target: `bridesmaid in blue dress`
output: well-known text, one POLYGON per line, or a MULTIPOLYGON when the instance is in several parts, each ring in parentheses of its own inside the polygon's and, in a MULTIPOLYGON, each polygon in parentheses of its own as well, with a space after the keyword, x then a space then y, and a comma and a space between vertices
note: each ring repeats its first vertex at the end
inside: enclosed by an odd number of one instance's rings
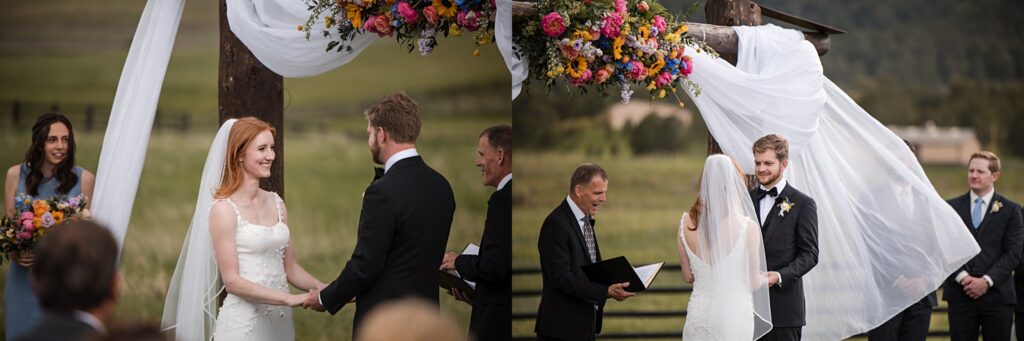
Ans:
MULTIPOLYGON (((83 193, 91 199, 95 181, 94 175, 81 167, 75 165, 75 157, 76 145, 71 123, 65 116, 55 113, 47 113, 40 116, 32 128, 32 140, 23 163, 11 167, 7 172, 4 188, 5 211, 9 214, 15 211, 14 198, 22 193, 34 198, 46 198, 58 195, 76 196, 83 193)), ((39 303, 28 282, 28 270, 32 265, 34 257, 30 251, 21 253, 10 253, 6 256, 11 260, 6 276, 3 303, 5 322, 5 336, 7 340, 12 340, 21 333, 28 331, 38 322, 42 315, 39 303)))

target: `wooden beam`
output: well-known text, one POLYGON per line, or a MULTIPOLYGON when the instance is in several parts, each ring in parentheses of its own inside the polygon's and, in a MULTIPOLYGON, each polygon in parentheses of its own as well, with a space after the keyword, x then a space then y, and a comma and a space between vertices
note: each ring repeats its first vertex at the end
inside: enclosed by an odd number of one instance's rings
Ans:
MULTIPOLYGON (((736 54, 738 38, 734 30, 730 26, 734 25, 717 24, 711 23, 709 19, 709 24, 697 23, 687 23, 690 28, 690 34, 698 39, 706 42, 714 49, 721 54, 727 55, 732 54, 736 54)), ((518 1, 513 1, 513 16, 515 24, 521 24, 529 18, 538 16, 536 4, 518 1)), ((814 45, 819 55, 824 55, 829 51, 830 47, 829 35, 816 32, 804 32, 805 38, 814 45)), ((709 4, 713 2, 709 0, 709 4)))
POLYGON ((271 167, 271 177, 261 181, 260 187, 266 190, 276 192, 284 199, 284 167, 283 78, 269 70, 244 46, 231 31, 226 18, 226 0, 220 0, 220 44, 218 93, 219 97, 218 116, 221 124, 229 118, 255 117, 269 123, 276 128, 275 147, 276 158, 271 167))

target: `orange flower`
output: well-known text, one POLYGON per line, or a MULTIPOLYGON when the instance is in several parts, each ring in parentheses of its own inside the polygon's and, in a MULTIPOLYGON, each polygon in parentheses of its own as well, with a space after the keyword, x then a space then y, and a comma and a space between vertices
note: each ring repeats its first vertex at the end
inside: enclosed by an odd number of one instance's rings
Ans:
POLYGON ((52 214, 56 223, 62 223, 64 220, 64 213, 60 211, 56 211, 52 214))
POLYGON ((439 15, 446 18, 450 18, 455 17, 457 13, 458 7, 454 0, 433 0, 432 6, 437 10, 439 15))
POLYGON ((40 217, 37 217, 33 219, 33 227, 37 229, 41 228, 42 226, 42 222, 40 217))

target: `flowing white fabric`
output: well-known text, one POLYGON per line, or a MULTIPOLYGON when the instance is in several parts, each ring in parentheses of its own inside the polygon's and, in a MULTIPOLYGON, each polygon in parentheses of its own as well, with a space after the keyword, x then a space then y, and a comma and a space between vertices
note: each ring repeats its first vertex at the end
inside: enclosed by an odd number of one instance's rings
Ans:
POLYGON ((209 216, 214 200, 214 193, 221 183, 226 155, 228 138, 235 119, 229 119, 220 128, 211 145, 201 178, 194 214, 178 261, 168 289, 161 325, 162 330, 174 336, 176 340, 211 340, 217 315, 218 296, 223 288, 214 256, 212 242, 209 230, 209 216))
POLYGON ((685 230, 695 228, 688 213, 683 215, 680 227, 679 237, 686 250, 694 277, 693 290, 686 307, 688 313, 683 333, 683 340, 756 340, 770 331, 772 327, 769 291, 767 284, 767 266, 762 238, 755 211, 742 176, 730 157, 718 154, 707 157, 701 178, 699 198, 701 205, 693 240, 687 243, 685 230))
POLYGON ((528 76, 528 62, 523 55, 522 60, 517 56, 512 40, 513 25, 512 14, 512 0, 497 0, 495 34, 496 43, 509 71, 512 77, 512 100, 516 99, 521 92, 522 84, 528 76))
POLYGON ((157 0, 147 2, 131 45, 118 85, 104 138, 96 176, 96 184, 91 206, 93 219, 109 228, 121 247, 123 245, 144 162, 149 139, 160 93, 184 4, 184 0, 157 0))
POLYGON ((758 138, 772 132, 790 140, 790 163, 785 175, 790 184, 816 200, 819 220, 819 264, 803 278, 808 323, 803 332, 804 338, 811 340, 838 340, 876 327, 937 288, 948 275, 979 252, 979 248, 959 217, 934 189, 916 158, 902 140, 866 112, 833 83, 823 76, 820 61, 814 49, 798 31, 768 25, 755 27, 734 27, 739 36, 739 55, 736 67, 707 55, 690 52, 697 67, 691 76, 703 89, 701 96, 690 94, 711 132, 725 153, 737 159, 748 173, 753 173, 752 143, 758 138))

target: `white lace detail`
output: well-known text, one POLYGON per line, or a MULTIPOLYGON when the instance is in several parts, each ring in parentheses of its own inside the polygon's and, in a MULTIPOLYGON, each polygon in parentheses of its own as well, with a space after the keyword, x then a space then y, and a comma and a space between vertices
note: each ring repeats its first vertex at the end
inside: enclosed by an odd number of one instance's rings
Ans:
MULTIPOLYGON (((237 220, 236 243, 238 262, 238 270, 241 277, 260 285, 277 291, 290 292, 284 267, 284 255, 289 242, 289 228, 283 221, 280 198, 275 194, 275 201, 279 220, 272 226, 263 226, 250 223, 242 217, 238 208, 230 199, 223 199, 234 208, 237 220)), ((294 340, 291 307, 251 303, 229 293, 224 301, 219 313, 214 334, 214 340, 294 340)))

